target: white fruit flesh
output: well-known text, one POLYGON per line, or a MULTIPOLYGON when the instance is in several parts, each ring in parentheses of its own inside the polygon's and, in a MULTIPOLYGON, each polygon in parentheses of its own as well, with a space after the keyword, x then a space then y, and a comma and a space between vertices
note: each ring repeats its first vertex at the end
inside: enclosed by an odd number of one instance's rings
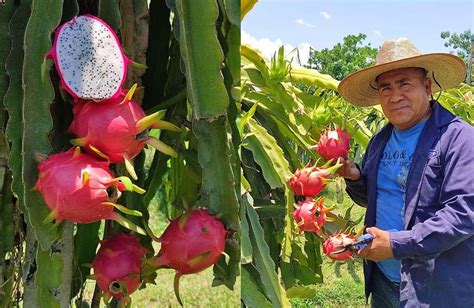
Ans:
POLYGON ((121 47, 114 34, 108 27, 97 19, 92 18, 88 16, 80 16, 62 27, 57 35, 56 42, 56 53, 55 55, 59 72, 62 77, 64 85, 69 92, 79 98, 98 101, 108 99, 116 95, 119 91, 125 77, 126 67, 126 59, 121 51, 121 47))

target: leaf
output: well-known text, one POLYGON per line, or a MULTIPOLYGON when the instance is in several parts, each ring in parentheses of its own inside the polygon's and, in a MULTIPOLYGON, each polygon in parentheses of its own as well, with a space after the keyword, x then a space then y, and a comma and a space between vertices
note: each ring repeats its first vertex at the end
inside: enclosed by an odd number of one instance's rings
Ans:
POLYGON ((197 119, 208 118, 224 115, 226 112, 229 104, 229 100, 221 73, 221 66, 224 60, 224 55, 217 37, 215 26, 219 11, 218 6, 215 0, 188 1, 182 0, 176 0, 176 13, 179 23, 179 44, 181 52, 181 56, 185 67, 185 71, 188 97, 193 107, 193 114, 197 119), (205 46, 206 56, 202 56, 203 45, 205 46))
POLYGON ((322 74, 315 70, 310 69, 302 67, 293 67, 289 75, 288 81, 298 84, 303 84, 309 86, 317 86, 322 88, 329 89, 336 91, 339 83, 340 82, 327 74, 322 74))
MULTIPOLYGON (((163 106, 164 92, 169 72, 167 69, 168 63, 171 61, 170 56, 174 56, 170 53, 171 49, 170 42, 171 35, 170 10, 167 6, 165 1, 151 1, 149 5, 149 22, 148 45, 146 56, 146 64, 148 68, 142 78, 143 84, 146 90, 142 104, 148 115, 156 111, 149 112, 149 108, 163 106)), ((182 97, 179 101, 183 101, 182 97)))
POLYGON ((253 7, 258 1, 259 0, 241 0, 241 10, 240 19, 242 20, 245 16, 253 7))
POLYGON ((51 47, 50 33, 55 29, 59 22, 62 12, 62 1, 45 0, 40 2, 33 2, 32 7, 32 13, 25 31, 24 46, 23 81, 24 96, 23 101, 23 135, 22 142, 23 162, 22 177, 24 185, 25 204, 28 213, 27 217, 29 225, 33 228, 36 237, 42 249, 47 250, 58 235, 57 230, 48 225, 42 223, 50 212, 39 193, 32 190, 37 178, 37 165, 35 161, 35 153, 48 154, 52 151, 49 141, 49 134, 52 128, 52 120, 50 112, 50 105, 54 97, 53 90, 50 79, 42 81, 40 68, 46 54, 51 47))
POLYGON ((62 20, 67 21, 71 20, 71 19, 79 14, 79 6, 77 0, 64 0, 63 9, 62 20))
POLYGON ((6 69, 9 79, 9 85, 3 103, 8 113, 9 119, 6 126, 5 134, 10 142, 10 151, 8 160, 8 164, 12 172, 12 182, 11 186, 14 194, 18 199, 18 204, 21 210, 25 215, 27 221, 29 214, 24 204, 24 196, 21 171, 22 171, 22 134, 23 130, 22 119, 23 92, 22 83, 22 72, 24 51, 23 50, 23 39, 26 26, 30 13, 31 0, 27 0, 21 2, 10 21, 9 26, 12 43, 11 50, 6 61, 6 69))
POLYGON ((253 262, 252 261, 252 257, 253 251, 249 233, 250 231, 247 219, 246 218, 246 207, 241 207, 240 213, 241 231, 241 264, 245 264, 253 262))
MULTIPOLYGON (((0 101, 3 101, 6 92, 8 88, 9 80, 5 67, 6 59, 10 51, 11 47, 11 38, 9 34, 8 28, 9 22, 15 10, 14 2, 9 0, 9 3, 5 3, 2 7, 0 11, 0 42, 3 42, 0 45, 0 101)), ((0 122, 3 126, 5 122, 5 114, 2 109, 0 112, 0 122)))
POLYGON ((273 136, 272 136, 261 126, 254 119, 249 119, 248 126, 253 135, 245 137, 244 142, 244 147, 252 151, 255 160, 261 167, 265 179, 272 188, 283 187, 290 177, 289 164, 284 155, 283 151, 277 143, 273 136))
POLYGON ((278 276, 275 270, 275 264, 270 256, 270 250, 264 238, 263 229, 259 222, 257 213, 256 212, 251 205, 252 201, 250 196, 247 192, 243 199, 243 204, 246 208, 247 218, 249 222, 252 246, 253 250, 254 264, 260 275, 265 295, 269 298, 273 306, 282 307, 290 307, 290 303, 286 297, 285 292, 281 285, 280 285, 278 276))
MULTIPOLYGON (((12 193, 11 188, 11 172, 8 170, 4 170, 4 175, 0 208, 0 260, 4 259, 5 254, 12 251, 14 247, 15 233, 15 220, 14 218, 15 212, 12 193)), ((1 294, 0 297, 1 300, 1 294)))
POLYGON ((241 299, 246 307, 272 307, 271 303, 265 297, 255 281, 251 276, 248 271, 250 270, 250 266, 242 266, 241 289, 241 299))
POLYGON ((364 122, 360 120, 356 119, 355 121, 356 121, 360 129, 364 130, 363 131, 369 138, 372 137, 373 134, 372 133, 366 126, 364 122))
POLYGON ((238 27, 240 27, 241 15, 240 5, 239 0, 224 0, 225 9, 228 20, 234 25, 238 27))
POLYGON ((59 253, 52 253, 49 249, 45 251, 38 247, 36 258, 37 270, 35 274, 36 296, 36 302, 38 307, 49 307, 53 308, 60 307, 60 304, 58 300, 59 287, 62 280, 61 277, 61 267, 63 262, 59 253))
POLYGON ((263 77, 261 72, 253 67, 245 67, 242 71, 242 77, 245 77, 244 72, 248 78, 252 83, 253 85, 261 88, 262 87, 267 87, 266 81, 263 77))
POLYGON ((243 134, 244 130, 244 128, 249 120, 253 117, 257 108, 258 104, 254 104, 249 110, 249 111, 244 114, 240 120, 239 127, 239 131, 241 132, 241 136, 243 134))
POLYGON ((73 259, 74 265, 73 281, 72 286, 71 297, 75 297, 86 281, 87 276, 90 274, 90 269, 84 266, 84 264, 91 264, 95 256, 97 247, 99 242, 98 232, 100 227, 100 222, 96 222, 89 224, 81 224, 77 225, 77 230, 74 239, 74 255, 73 259))
POLYGON ((294 224, 294 220, 292 216, 295 202, 293 193, 288 186, 287 188, 286 186, 285 191, 286 211, 284 221, 285 225, 284 230, 284 235, 282 243, 281 253, 281 257, 283 262, 288 262, 292 252, 292 244, 294 237, 294 232, 295 228, 294 224))
POLYGON ((316 295, 316 290, 315 290, 311 288, 300 286, 294 286, 287 290, 287 297, 290 298, 294 298, 313 299, 316 295))
MULTIPOLYGON (((232 78, 232 85, 236 86, 240 85, 241 78, 240 77, 240 67, 241 63, 240 48, 241 36, 240 27, 232 24, 229 28, 225 42, 227 50, 227 53, 225 59, 226 67, 228 68, 232 78)), ((237 0, 230 0, 235 1, 237 0)))
POLYGON ((247 59, 254 64, 256 68, 262 75, 263 79, 268 79, 269 75, 269 68, 268 61, 262 53, 258 50, 250 45, 246 44, 242 44, 241 47, 241 55, 247 59))
MULTIPOLYGON (((233 171, 229 158, 232 150, 228 137, 228 129, 227 118, 224 116, 211 121, 205 120, 196 120, 193 125, 194 133, 198 141, 198 157, 202 170, 202 183, 200 203, 206 206, 211 214, 218 215, 228 229, 235 231, 238 235, 239 229, 239 207, 237 189, 240 189, 240 183, 237 187, 235 186, 236 180, 233 171)), ((226 253, 231 257, 227 265, 221 257, 219 264, 220 267, 214 267, 215 273, 219 274, 216 278, 230 288, 232 287, 239 272, 240 252, 240 246, 236 239, 226 241, 226 253)))
POLYGON ((116 31, 116 32, 120 30, 121 26, 121 15, 119 5, 119 0, 99 0, 98 9, 98 16, 102 19, 116 31))

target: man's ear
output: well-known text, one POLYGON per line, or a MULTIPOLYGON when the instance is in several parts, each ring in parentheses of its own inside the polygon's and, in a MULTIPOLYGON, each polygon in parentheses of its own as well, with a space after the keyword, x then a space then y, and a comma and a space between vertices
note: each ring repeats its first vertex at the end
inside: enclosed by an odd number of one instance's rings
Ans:
POLYGON ((427 95, 430 96, 432 95, 432 79, 428 77, 427 77, 424 82, 424 85, 427 92, 427 95))

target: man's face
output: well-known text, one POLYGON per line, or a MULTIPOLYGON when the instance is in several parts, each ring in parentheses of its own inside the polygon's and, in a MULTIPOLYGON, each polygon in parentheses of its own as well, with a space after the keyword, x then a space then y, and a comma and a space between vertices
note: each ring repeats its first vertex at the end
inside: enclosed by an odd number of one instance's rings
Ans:
POLYGON ((421 120, 428 116, 430 111, 429 104, 429 98, 431 94, 431 79, 425 77, 423 69, 415 68, 401 68, 384 73, 378 76, 376 80, 381 107, 385 115, 388 119, 397 129, 402 130, 407 129, 415 125, 421 120))

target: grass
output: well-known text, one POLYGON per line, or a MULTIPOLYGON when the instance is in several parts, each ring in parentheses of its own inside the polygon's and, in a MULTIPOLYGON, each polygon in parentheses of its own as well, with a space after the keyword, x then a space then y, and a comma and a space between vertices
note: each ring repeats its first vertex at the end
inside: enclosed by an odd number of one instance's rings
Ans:
POLYGON ((359 258, 351 262, 342 263, 328 262, 325 258, 322 268, 323 268, 324 282, 314 287, 316 291, 316 296, 312 299, 291 299, 292 306, 297 308, 308 307, 365 307, 365 302, 362 267, 362 262, 359 258))

